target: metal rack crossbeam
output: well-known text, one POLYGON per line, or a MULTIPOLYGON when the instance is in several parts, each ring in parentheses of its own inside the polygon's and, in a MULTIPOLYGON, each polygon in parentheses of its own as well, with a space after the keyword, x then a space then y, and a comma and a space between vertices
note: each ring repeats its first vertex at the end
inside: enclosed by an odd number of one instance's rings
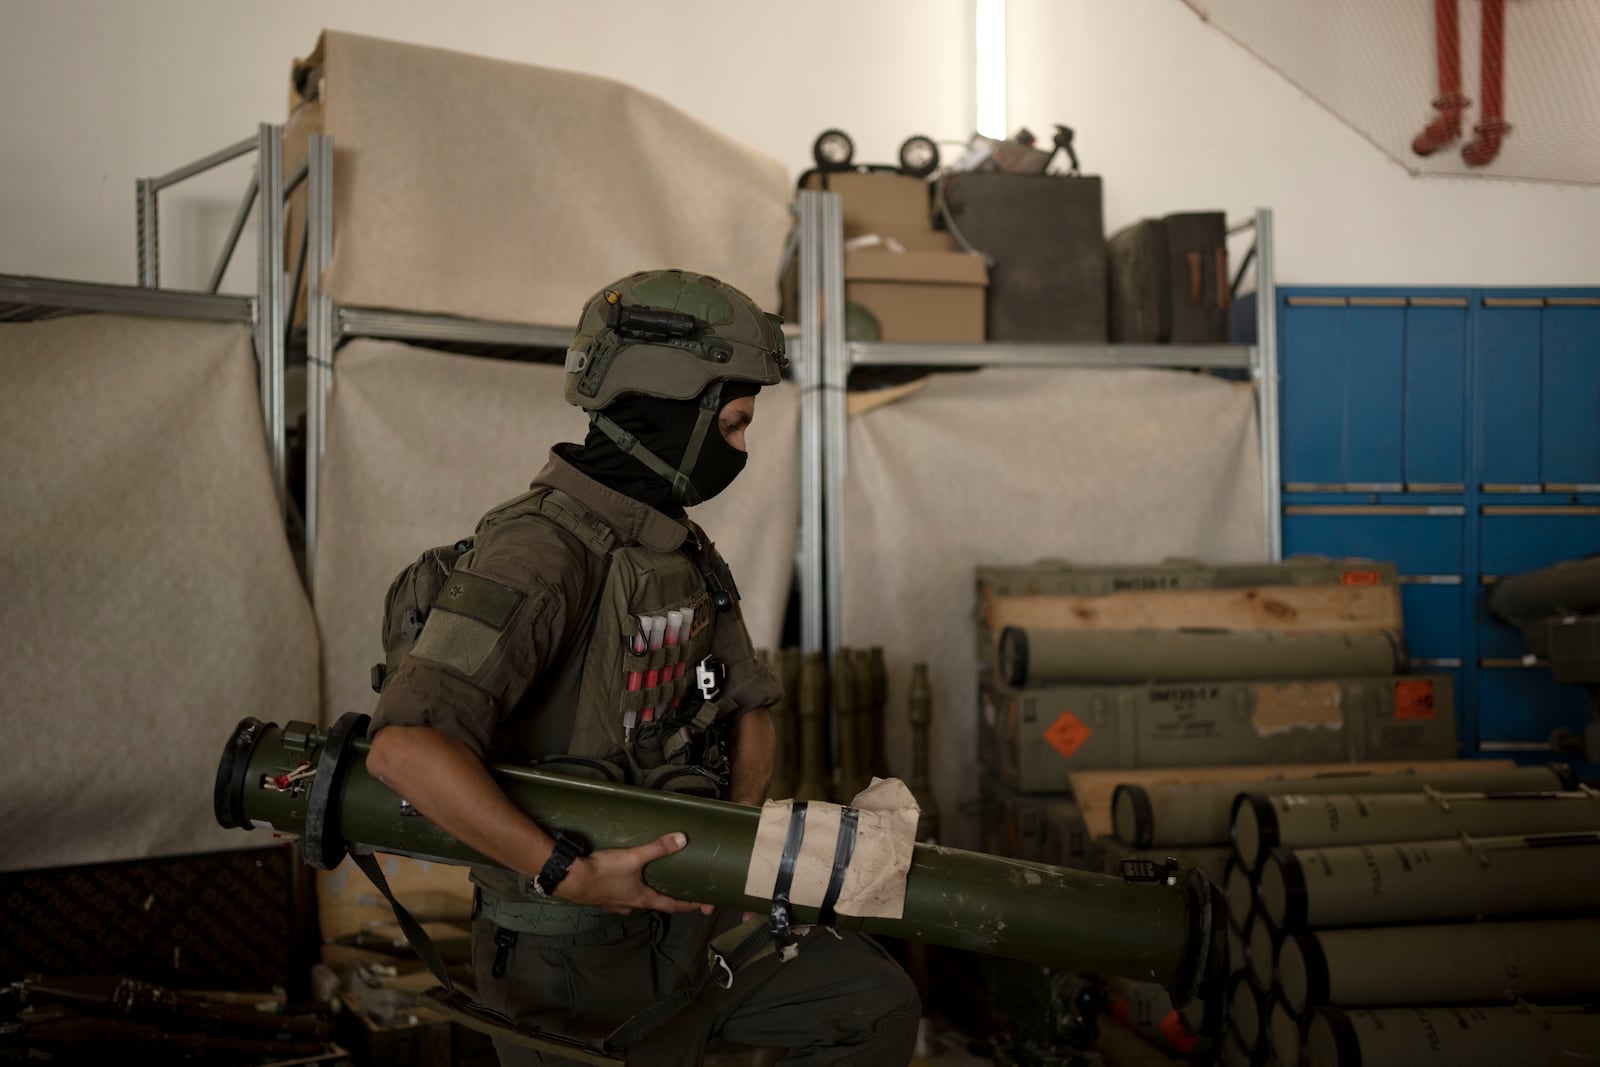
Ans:
POLYGON ((336 312, 336 327, 341 337, 361 337, 441 343, 476 344, 525 348, 565 348, 571 343, 572 329, 493 321, 464 319, 451 316, 348 307, 337 307, 336 312))
POLYGON ((0 321, 27 321, 50 317, 58 313, 90 312, 145 315, 196 320, 251 323, 255 316, 255 298, 180 290, 151 290, 138 287, 12 275, 0 275, 0 321))

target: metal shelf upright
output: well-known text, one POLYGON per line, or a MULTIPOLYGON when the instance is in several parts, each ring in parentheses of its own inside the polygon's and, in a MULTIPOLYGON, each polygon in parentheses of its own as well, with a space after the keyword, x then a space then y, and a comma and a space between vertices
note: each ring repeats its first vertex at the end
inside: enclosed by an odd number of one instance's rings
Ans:
POLYGON ((208 292, 217 293, 252 208, 256 208, 258 236, 257 289, 252 316, 263 416, 275 489, 280 508, 288 513, 287 446, 285 420, 285 354, 287 281, 284 272, 284 203, 304 174, 284 178, 282 125, 261 123, 255 137, 245 139, 159 177, 136 179, 136 243, 138 287, 143 291, 160 292, 159 192, 255 150, 258 161, 208 283, 208 292))

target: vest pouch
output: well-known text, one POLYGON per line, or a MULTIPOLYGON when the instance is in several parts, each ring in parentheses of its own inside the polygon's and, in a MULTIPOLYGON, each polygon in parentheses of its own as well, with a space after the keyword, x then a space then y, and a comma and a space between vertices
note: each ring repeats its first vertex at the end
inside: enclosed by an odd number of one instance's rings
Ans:
POLYGON ((727 783, 725 779, 702 768, 667 764, 646 772, 642 783, 643 787, 670 792, 722 800, 727 783))
POLYGON ((542 770, 574 778, 620 784, 626 783, 627 775, 622 764, 611 760, 565 754, 557 754, 534 759, 530 765, 533 769, 542 770))
MULTIPOLYGON (((664 750, 671 729, 663 716, 639 725, 635 731, 629 752, 632 762, 639 772, 647 772, 657 769, 666 762, 664 750)), ((643 773, 637 777, 643 778, 643 773)))

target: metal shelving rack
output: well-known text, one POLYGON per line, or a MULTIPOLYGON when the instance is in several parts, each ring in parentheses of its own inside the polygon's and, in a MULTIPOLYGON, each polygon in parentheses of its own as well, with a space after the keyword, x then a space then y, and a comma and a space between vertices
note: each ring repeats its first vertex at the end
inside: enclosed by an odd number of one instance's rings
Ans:
POLYGON ((1270 560, 1281 559, 1279 491, 1278 393, 1272 212, 1262 208, 1242 227, 1255 230, 1257 344, 1161 345, 999 343, 972 345, 846 342, 843 335, 843 244, 839 196, 834 193, 803 191, 799 194, 801 341, 799 364, 802 388, 802 523, 798 564, 801 595, 801 643, 806 651, 834 651, 841 634, 844 477, 848 462, 846 392, 850 372, 857 367, 905 365, 967 367, 1026 366, 1073 367, 1153 367, 1245 370, 1249 372, 1256 394, 1263 484, 1262 502, 1270 560))
POLYGON ((255 135, 161 176, 136 180, 138 285, 132 286, 7 275, 0 275, 0 321, 29 321, 87 312, 129 314, 191 320, 248 323, 252 328, 269 454, 280 506, 287 506, 283 379, 285 278, 281 269, 267 269, 269 263, 283 263, 283 203, 301 176, 284 177, 282 166, 282 126, 262 123, 255 135), (166 188, 254 151, 260 158, 206 291, 159 289, 159 193, 166 188), (219 294, 217 290, 253 206, 259 200, 263 208, 258 213, 260 248, 256 292, 252 295, 219 294))
POLYGON ((565 347, 570 339, 570 329, 335 305, 320 286, 333 252, 333 147, 331 137, 312 135, 305 161, 290 174, 284 175, 283 126, 262 123, 256 134, 165 174, 135 180, 137 286, 102 284, 0 274, 0 321, 30 321, 83 312, 120 313, 193 320, 249 323, 258 363, 260 396, 275 487, 286 516, 289 510, 285 376, 288 347, 302 281, 306 287, 307 435, 305 530, 308 585, 314 568, 320 464, 325 438, 334 353, 341 341, 362 337, 519 349, 565 347), (160 288, 160 195, 163 190, 255 151, 258 158, 205 292, 160 288), (258 216, 257 292, 250 296, 217 292, 253 210, 258 216), (292 275, 286 269, 285 204, 303 182, 307 187, 307 208, 292 275))
MULTIPOLYGON (((306 164, 283 176, 283 127, 262 123, 256 135, 166 174, 136 181, 138 287, 0 275, 0 321, 36 319, 64 313, 100 311, 252 324, 258 361, 261 398, 274 478, 280 502, 288 509, 284 378, 287 342, 303 277, 307 295, 306 577, 314 575, 320 472, 335 351, 341 342, 358 337, 523 349, 564 348, 571 329, 336 305, 320 286, 333 252, 333 143, 327 135, 310 136, 306 164), (260 157, 205 293, 159 289, 159 194, 161 190, 253 151, 260 157), (257 291, 251 297, 216 293, 253 206, 260 201, 257 291), (285 271, 284 203, 303 181, 308 187, 306 219, 292 279, 285 271)), ((838 643, 842 609, 843 499, 847 454, 846 388, 855 367, 904 365, 935 366, 1169 367, 1247 370, 1256 390, 1269 559, 1281 558, 1278 434, 1278 388, 1272 212, 1261 208, 1245 226, 1255 229, 1257 344, 1251 345, 1012 344, 952 345, 845 342, 842 215, 838 194, 802 190, 797 199, 800 329, 795 362, 801 394, 800 517, 797 557, 802 647, 808 651, 832 650, 838 643)))

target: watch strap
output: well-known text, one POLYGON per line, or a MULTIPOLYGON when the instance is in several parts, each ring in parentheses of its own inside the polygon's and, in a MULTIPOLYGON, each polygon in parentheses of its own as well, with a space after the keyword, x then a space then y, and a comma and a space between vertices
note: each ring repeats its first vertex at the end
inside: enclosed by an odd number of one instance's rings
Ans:
POLYGON ((534 886, 541 895, 553 896, 556 889, 569 873, 572 862, 578 857, 587 856, 590 852, 589 846, 559 831, 555 836, 555 848, 534 881, 534 886))

